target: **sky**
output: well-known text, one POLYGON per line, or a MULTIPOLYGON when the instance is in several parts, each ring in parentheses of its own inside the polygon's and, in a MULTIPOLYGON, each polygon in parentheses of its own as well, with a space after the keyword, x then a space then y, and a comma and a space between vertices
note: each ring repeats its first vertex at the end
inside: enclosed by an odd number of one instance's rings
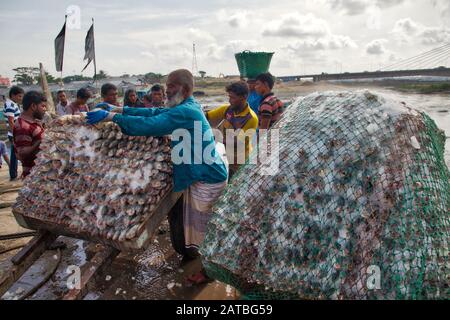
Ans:
MULTIPOLYGON (((105 70, 109 75, 140 74, 151 72, 166 74, 178 68, 192 68, 192 44, 196 43, 198 68, 211 76, 239 74, 234 54, 243 50, 275 52, 270 71, 277 76, 284 76, 317 73, 372 71, 440 46, 450 41, 450 0, 281 0, 271 1, 241 0, 187 0, 72 1, 26 1, 22 0, 8 1, 0 0, 0 26, 1 52, 0 75, 14 77, 13 68, 21 66, 37 66, 41 61, 49 73, 57 75, 54 60, 54 40, 63 25, 65 13, 69 13, 63 76, 80 74, 84 66, 84 39, 94 17, 95 21, 95 38, 98 70, 105 70)), ((94 75, 91 65, 83 74, 88 77, 94 75)), ((450 66, 450 56, 446 65, 450 66)))

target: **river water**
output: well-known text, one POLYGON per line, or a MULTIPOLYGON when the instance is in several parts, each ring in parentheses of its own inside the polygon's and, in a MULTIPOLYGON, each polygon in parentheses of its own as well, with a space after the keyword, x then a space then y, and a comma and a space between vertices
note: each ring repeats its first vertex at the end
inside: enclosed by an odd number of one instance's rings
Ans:
MULTIPOLYGON (((431 94, 405 93, 387 88, 377 87, 373 87, 368 89, 372 92, 377 92, 399 101, 404 101, 409 105, 419 110, 427 113, 436 123, 439 128, 444 130, 447 138, 446 143, 445 157, 447 166, 450 168, 450 94, 431 94)), ((328 91, 330 87, 321 85, 320 87, 315 85, 306 90, 299 90, 300 93, 290 92, 275 92, 280 99, 287 102, 291 101, 300 96, 304 96, 317 91, 328 91)), ((199 101, 205 108, 210 109, 227 103, 227 99, 225 95, 220 97, 210 97, 200 98, 199 101)), ((356 87, 352 84, 351 88, 343 86, 339 89, 346 90, 363 90, 368 88, 364 87, 356 87)), ((331 87, 331 89, 335 90, 336 86, 331 87)))

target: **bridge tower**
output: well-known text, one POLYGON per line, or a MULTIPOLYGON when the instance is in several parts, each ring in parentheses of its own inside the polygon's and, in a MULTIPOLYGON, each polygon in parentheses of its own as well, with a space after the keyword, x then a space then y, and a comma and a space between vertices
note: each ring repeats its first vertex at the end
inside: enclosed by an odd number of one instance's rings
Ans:
POLYGON ((198 75, 199 70, 198 69, 197 57, 196 52, 196 46, 194 42, 193 44, 193 54, 192 69, 192 73, 194 76, 198 75))

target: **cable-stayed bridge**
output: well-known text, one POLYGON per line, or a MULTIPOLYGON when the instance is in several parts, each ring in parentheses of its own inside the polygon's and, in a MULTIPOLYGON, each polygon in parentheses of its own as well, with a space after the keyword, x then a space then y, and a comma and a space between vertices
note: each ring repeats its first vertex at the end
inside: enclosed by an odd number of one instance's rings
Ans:
POLYGON ((280 77, 278 78, 284 81, 299 81, 303 79, 311 78, 315 81, 330 80, 348 80, 401 77, 423 76, 446 77, 450 77, 450 68, 444 66, 449 65, 450 57, 450 42, 442 46, 415 56, 395 63, 382 68, 374 72, 341 73, 329 74, 325 73, 319 74, 310 74, 294 76, 280 77))

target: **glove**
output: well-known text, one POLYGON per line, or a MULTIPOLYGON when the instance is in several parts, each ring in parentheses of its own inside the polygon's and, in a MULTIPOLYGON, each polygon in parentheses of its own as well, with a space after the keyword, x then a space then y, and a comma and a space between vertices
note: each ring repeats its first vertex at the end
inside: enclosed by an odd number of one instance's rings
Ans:
POLYGON ((98 109, 87 113, 87 123, 91 125, 94 125, 100 122, 105 121, 110 121, 112 120, 111 113, 107 111, 100 109, 98 109))
POLYGON ((107 103, 103 102, 104 103, 100 103, 95 106, 95 109, 100 109, 105 110, 109 112, 114 111, 112 110, 116 107, 107 103))

